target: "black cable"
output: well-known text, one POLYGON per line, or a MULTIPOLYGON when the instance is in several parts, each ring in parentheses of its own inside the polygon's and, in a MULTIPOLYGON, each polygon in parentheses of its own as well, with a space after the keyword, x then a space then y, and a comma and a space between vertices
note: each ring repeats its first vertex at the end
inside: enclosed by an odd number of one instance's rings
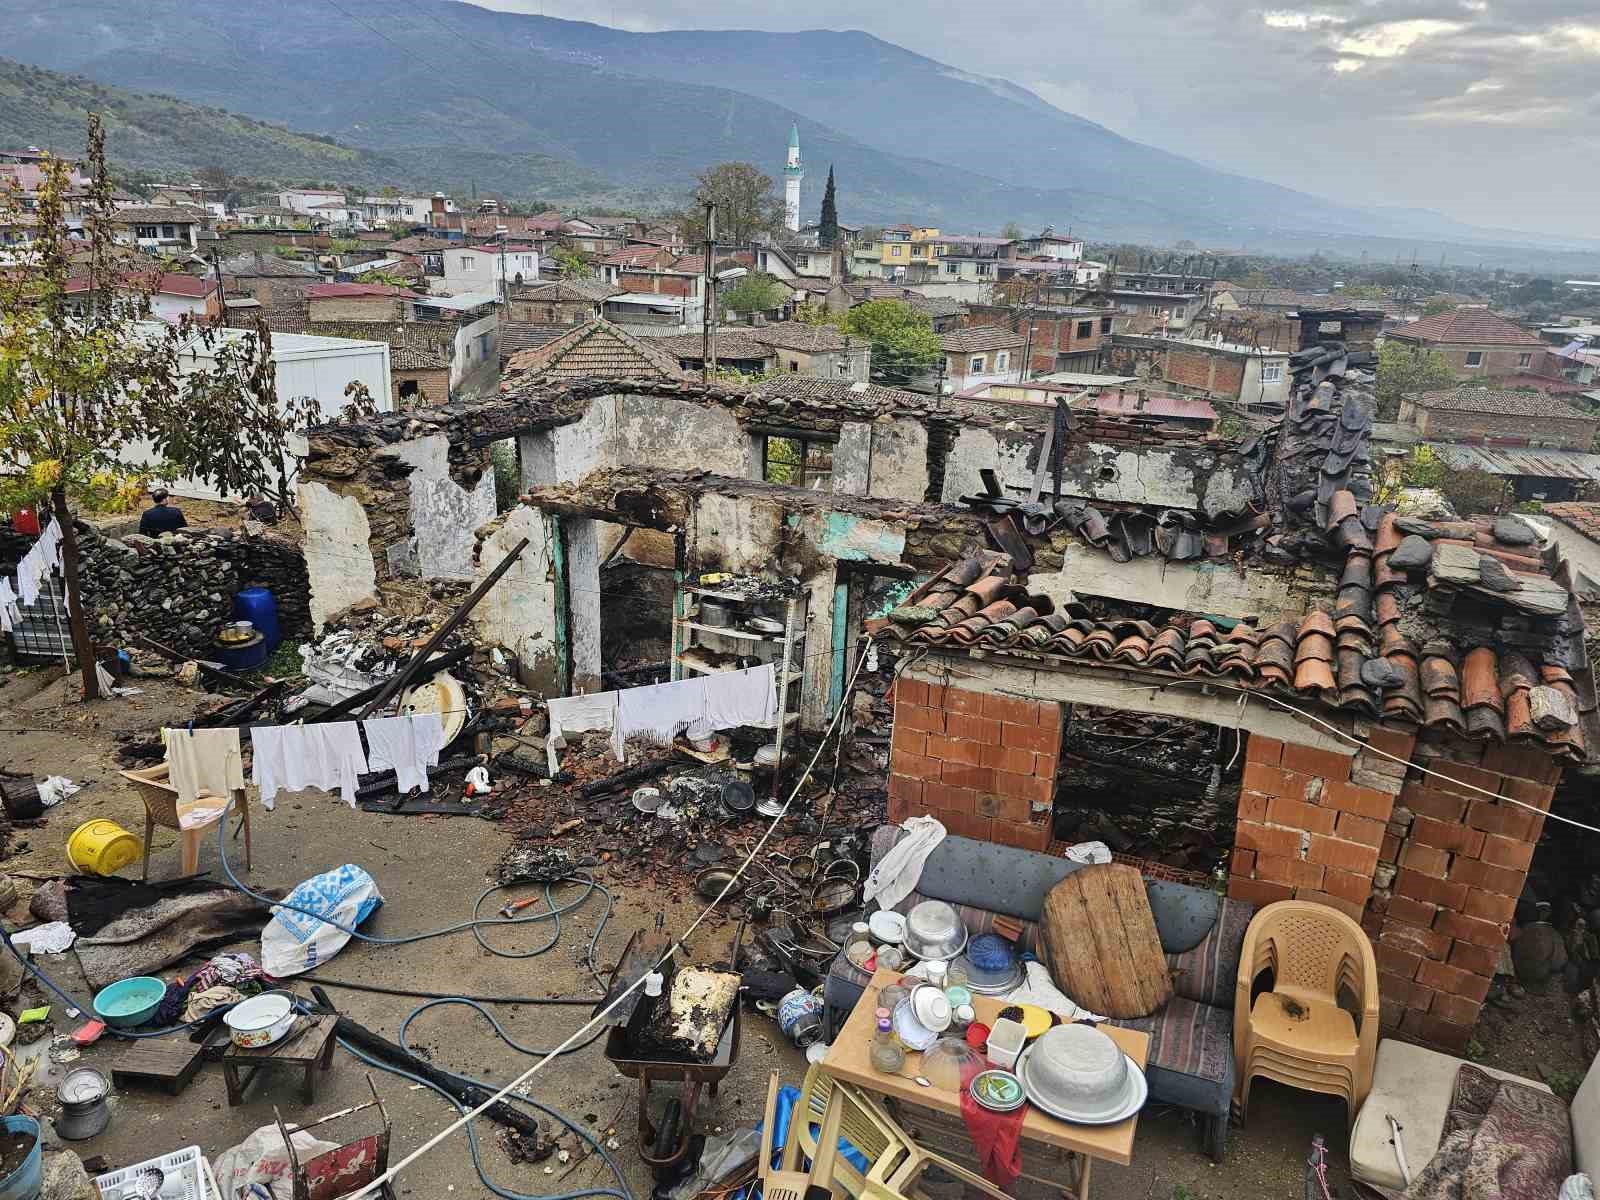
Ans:
POLYGON ((527 997, 474 995, 459 993, 442 993, 333 979, 319 974, 314 970, 301 973, 297 978, 307 978, 325 986, 370 993, 428 1000, 459 999, 489 1004, 563 1006, 593 1005, 602 1002, 606 997, 527 997))

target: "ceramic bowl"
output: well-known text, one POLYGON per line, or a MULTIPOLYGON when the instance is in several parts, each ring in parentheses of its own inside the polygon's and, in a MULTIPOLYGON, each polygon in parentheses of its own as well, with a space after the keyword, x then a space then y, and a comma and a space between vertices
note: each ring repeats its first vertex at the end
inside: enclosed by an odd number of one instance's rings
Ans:
POLYGON ((937 1032, 928 1029, 920 1023, 912 1009, 910 998, 900 1002, 895 1008, 891 1018, 893 1031, 903 1044, 908 1048, 915 1051, 922 1051, 932 1046, 939 1036, 937 1032))
POLYGON ((950 1027, 952 1016, 952 1009, 949 1001, 940 988, 925 985, 913 988, 909 1001, 919 1024, 935 1033, 941 1033, 950 1027))
POLYGON ((947 903, 939 900, 926 900, 914 906, 906 918, 905 948, 921 959, 947 961, 960 954, 967 944, 967 931, 955 909, 947 903))
POLYGON ((281 992, 265 992, 235 1005, 225 1013, 223 1019, 231 1033, 233 1044, 243 1050, 271 1045, 285 1036, 293 1026, 295 1019, 292 996, 281 992))
POLYGON ((1127 1105, 1136 1070, 1130 1070, 1127 1056, 1107 1035, 1089 1026, 1073 1024, 1054 1027, 1040 1036, 1019 1059, 1017 1071, 1031 1099, 1055 1115, 1088 1122, 1108 1119, 1127 1105))
POLYGON ((890 910, 881 910, 870 915, 868 922, 871 936, 877 943, 899 945, 904 941, 906 930, 906 918, 900 913, 890 910))

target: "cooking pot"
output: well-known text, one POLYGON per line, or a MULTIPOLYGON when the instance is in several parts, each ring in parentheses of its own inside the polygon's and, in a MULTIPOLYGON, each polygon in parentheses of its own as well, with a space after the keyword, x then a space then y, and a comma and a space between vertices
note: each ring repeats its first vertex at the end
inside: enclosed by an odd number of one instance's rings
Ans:
POLYGON ((265 992, 235 1005, 224 1014, 224 1021, 230 1031, 233 1044, 242 1049, 254 1049, 274 1044, 289 1033, 295 1021, 293 998, 285 992, 265 992))

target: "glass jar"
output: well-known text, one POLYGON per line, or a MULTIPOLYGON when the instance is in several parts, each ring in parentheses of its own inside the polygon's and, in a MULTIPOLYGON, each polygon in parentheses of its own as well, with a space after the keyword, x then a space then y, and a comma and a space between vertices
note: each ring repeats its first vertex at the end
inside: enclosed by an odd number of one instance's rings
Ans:
POLYGON ((930 984, 943 990, 948 977, 948 963, 938 960, 928 960, 925 965, 926 978, 930 984))
POLYGON ((879 1009, 876 1024, 876 1032, 869 1054, 869 1062, 874 1070, 886 1074, 900 1074, 905 1064, 905 1052, 892 1029, 892 1022, 883 1009, 879 1009))

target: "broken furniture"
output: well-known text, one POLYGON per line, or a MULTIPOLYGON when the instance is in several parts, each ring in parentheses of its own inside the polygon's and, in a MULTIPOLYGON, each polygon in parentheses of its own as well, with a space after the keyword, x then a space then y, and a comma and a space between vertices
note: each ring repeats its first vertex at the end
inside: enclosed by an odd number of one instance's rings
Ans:
POLYGON ((301 1091, 304 1102, 308 1104, 315 1102, 318 1071, 329 1070, 336 1042, 335 1035, 338 1017, 326 1014, 309 1018, 311 1026, 290 1033, 281 1040, 270 1045, 247 1050, 230 1043, 222 1057, 224 1077, 229 1107, 242 1104, 244 1090, 260 1071, 270 1069, 301 1072, 301 1091))
POLYGON ((804 1117, 797 1107, 794 1113, 779 1167, 772 1163, 780 1084, 778 1071, 770 1074, 763 1116, 758 1165, 758 1174, 763 1200, 805 1200, 811 1193, 813 1177, 822 1181, 819 1186, 831 1194, 832 1167, 838 1158, 837 1148, 842 1111, 836 1104, 824 1115, 818 1140, 821 1147, 808 1170, 798 1169, 799 1140, 797 1126, 804 1117))
MULTIPOLYGON (((118 771, 120 775, 135 786, 145 806, 145 829, 142 880, 148 879, 151 836, 157 826, 178 831, 180 846, 180 874, 187 876, 197 873, 200 845, 212 832, 217 821, 226 819, 226 809, 205 823, 186 830, 180 826, 177 809, 178 789, 169 782, 169 768, 166 762, 148 768, 118 771)), ((244 838, 246 870, 252 868, 250 810, 247 789, 236 789, 232 807, 240 811, 244 838)))
MULTIPOLYGON (((301 1163, 289 1130, 275 1108, 274 1115, 289 1161, 293 1200, 332 1200, 357 1194, 387 1172, 391 1129, 390 1121, 369 1075, 367 1079, 373 1100, 344 1110, 304 1125, 296 1126, 293 1132, 309 1130, 376 1106, 382 1126, 380 1132, 367 1135, 322 1153, 301 1163)), ((385 1200, 396 1200, 391 1184, 385 1180, 371 1194, 385 1200)))
MULTIPOLYGON (((1152 1015, 1113 1023, 1148 1035, 1150 1044, 1146 1074, 1151 1100, 1192 1110, 1204 1116, 1204 1146, 1215 1162, 1224 1158, 1234 1084, 1233 1009, 1239 958, 1247 926, 1256 910, 1251 904, 1179 884, 1150 880, 1147 889, 1172 978, 1173 997, 1152 1015), (1193 911, 1217 913, 1206 932, 1194 928, 1193 911)), ((1061 857, 951 835, 929 854, 916 890, 896 908, 903 913, 923 899, 938 898, 955 905, 972 937, 1008 925, 1019 951, 1035 950, 1043 898, 1054 886, 1082 865, 1061 857)), ((830 963, 824 987, 827 1032, 834 1036, 860 997, 870 977, 840 954, 830 963)), ((885 825, 874 832, 870 854, 875 865, 903 834, 897 826, 885 825)))
POLYGON ((1356 921, 1337 909, 1312 901, 1285 900, 1268 904, 1257 913, 1247 929, 1237 976, 1234 1015, 1234 1053, 1237 1069, 1235 1104, 1241 1124, 1246 1116, 1252 1079, 1258 1074, 1293 1087, 1344 1097, 1352 1126, 1371 1086, 1379 1025, 1379 992, 1375 957, 1368 937, 1356 921), (1256 978, 1266 971, 1273 976, 1264 990, 1256 991, 1256 978), (1340 1005, 1351 1002, 1355 1013, 1340 1005))
MULTIPOLYGON (((1442 1139, 1458 1070, 1465 1060, 1393 1039, 1384 1039, 1378 1044, 1371 1088, 1351 1131, 1349 1150, 1350 1175, 1357 1181, 1388 1192, 1400 1192, 1429 1163, 1442 1139), (1395 1138, 1406 1162, 1403 1171, 1395 1138)), ((1600 1059, 1597 1055, 1570 1104, 1573 1169, 1595 1177, 1600 1171, 1600 1059)), ((1492 1077, 1548 1092, 1546 1084, 1487 1067, 1478 1067, 1492 1077)))
MULTIPOLYGON (((890 1115, 922 1145, 965 1164, 977 1161, 962 1115, 959 1092, 922 1086, 914 1080, 920 1055, 908 1052, 905 1073, 889 1076, 873 1069, 868 1055, 876 1032, 875 1010, 879 991, 900 978, 899 973, 880 970, 871 978, 821 1066, 835 1081, 856 1085, 871 1098, 882 1098, 890 1115)), ((1079 1200, 1087 1200, 1093 1159, 1130 1165, 1138 1116, 1112 1124, 1096 1126, 1067 1123, 1030 1106, 1022 1123, 1023 1176, 1060 1190, 1069 1173, 1075 1180, 1071 1194, 1079 1200)), ((1111 1026, 1101 1027, 1141 1070, 1145 1068, 1150 1041, 1142 1032, 1111 1026)), ((991 1026, 1005 1006, 1001 999, 975 995, 972 1000, 979 1022, 991 1026)))
POLYGON ((1043 899, 1040 923, 1040 941, 1053 977, 1073 1000, 1091 1011, 1122 1019, 1148 1016, 1171 999, 1172 989, 1165 959, 1143 881, 1137 869, 1124 864, 1108 863, 1086 866, 1060 880, 1043 899))

